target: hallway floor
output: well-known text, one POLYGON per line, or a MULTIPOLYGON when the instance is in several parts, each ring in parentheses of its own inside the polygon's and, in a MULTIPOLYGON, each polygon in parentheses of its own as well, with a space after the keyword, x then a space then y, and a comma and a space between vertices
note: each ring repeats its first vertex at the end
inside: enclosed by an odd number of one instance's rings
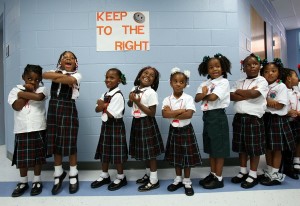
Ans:
MULTIPOLYGON (((51 196, 51 190, 53 182, 53 171, 43 171, 42 178, 44 186, 43 191, 39 196, 31 197, 29 189, 22 197, 14 198, 10 196, 17 183, 19 176, 18 170, 11 166, 11 161, 6 158, 6 150, 4 144, 0 148, 0 199, 1 205, 9 206, 30 204, 30 206, 43 205, 62 205, 67 205, 71 206, 82 205, 115 205, 148 206, 187 205, 191 206, 196 205, 210 206, 214 205, 231 206, 263 205, 266 206, 270 205, 275 206, 279 205, 300 206, 300 180, 293 180, 287 177, 281 185, 270 187, 259 185, 251 189, 246 190, 237 185, 231 183, 230 178, 238 173, 240 167, 225 167, 223 172, 225 188, 214 190, 206 190, 199 186, 199 179, 204 177, 209 173, 209 168, 205 167, 199 167, 192 169, 192 178, 195 195, 190 197, 186 196, 183 188, 171 193, 166 190, 167 186, 172 183, 175 174, 174 169, 162 169, 158 171, 160 182, 160 188, 147 192, 142 193, 137 191, 138 186, 135 183, 136 178, 144 176, 144 170, 126 170, 125 173, 128 181, 128 185, 116 191, 108 191, 106 185, 96 189, 90 189, 90 183, 99 177, 99 171, 95 170, 87 170, 79 171, 80 189, 75 195, 68 194, 68 178, 66 177, 63 186, 63 191, 56 196, 51 196)), ((115 171, 111 169, 110 174, 113 180, 115 177, 115 171)), ((32 170, 29 173, 29 184, 31 185, 32 175, 32 170)), ((264 158, 260 158, 262 159, 260 167, 264 166, 264 158)))

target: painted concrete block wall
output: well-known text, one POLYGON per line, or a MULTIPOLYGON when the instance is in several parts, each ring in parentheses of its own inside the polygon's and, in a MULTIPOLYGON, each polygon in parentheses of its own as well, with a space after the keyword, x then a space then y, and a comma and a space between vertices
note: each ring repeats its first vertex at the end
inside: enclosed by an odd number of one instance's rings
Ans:
MULTIPOLYGON (((5 88, 7 95, 12 86, 20 82, 22 70, 27 63, 39 64, 46 70, 54 69, 61 53, 66 50, 71 50, 76 54, 79 60, 79 70, 83 76, 80 92, 80 96, 77 102, 80 120, 80 126, 78 142, 78 153, 79 161, 92 161, 98 140, 101 123, 100 116, 94 112, 95 102, 106 89, 104 82, 104 76, 107 69, 114 67, 121 69, 126 75, 128 84, 119 86, 126 98, 133 85, 133 81, 141 68, 150 65, 156 67, 161 74, 158 92, 160 105, 157 110, 157 120, 165 143, 166 142, 169 124, 167 120, 161 117, 161 103, 164 97, 170 95, 172 91, 169 82, 170 70, 176 66, 182 69, 187 69, 191 70, 190 86, 184 92, 194 96, 201 81, 207 79, 198 75, 197 68, 204 55, 213 55, 220 52, 232 61, 232 75, 228 75, 231 84, 243 75, 240 71, 240 60, 250 53, 246 51, 243 39, 250 36, 250 22, 249 18, 250 6, 249 1, 225 0, 166 0, 162 1, 132 0, 123 1, 111 0, 91 0, 87 1, 75 0, 28 0, 24 1, 13 0, 9 11, 5 6, 5 24, 16 13, 17 28, 8 28, 5 32, 5 38, 13 34, 15 38, 10 41, 6 38, 5 43, 18 44, 19 48, 16 57, 12 56, 5 60, 6 70, 12 76, 5 88), (150 38, 151 50, 146 52, 135 51, 119 52, 96 52, 96 35, 95 28, 96 24, 95 15, 97 11, 149 11, 150 17, 150 38), (18 68, 13 74, 9 71, 13 68, 18 68), (8 62, 16 63, 15 67, 8 62), (19 13, 15 10, 19 9, 19 13)), ((203 158, 209 157, 203 153, 202 134, 202 113, 198 104, 197 111, 194 115, 192 121, 200 148, 203 158)), ((7 107, 6 118, 10 124, 6 128, 8 151, 13 152, 12 111, 7 107)), ((131 124, 130 108, 126 107, 125 120, 128 143, 131 124)), ((231 124, 233 115, 232 104, 227 110, 231 133, 232 131, 231 124)), ((50 89, 50 82, 45 81, 45 85, 50 89)), ((238 156, 232 152, 231 156, 238 156)))
POLYGON ((288 30, 287 32, 287 36, 288 42, 287 41, 288 52, 287 54, 289 58, 288 59, 288 67, 292 68, 297 70, 297 65, 300 64, 300 29, 296 29, 292 30, 288 30))

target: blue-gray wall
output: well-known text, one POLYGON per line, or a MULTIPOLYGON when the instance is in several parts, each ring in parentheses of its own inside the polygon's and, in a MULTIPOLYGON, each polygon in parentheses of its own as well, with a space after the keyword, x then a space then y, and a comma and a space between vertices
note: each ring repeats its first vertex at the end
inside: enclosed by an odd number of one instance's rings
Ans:
POLYGON ((292 30, 288 30, 287 32, 288 44, 287 42, 288 53, 287 53, 289 58, 288 59, 288 67, 296 70, 299 63, 300 65, 300 29, 296 29, 292 30))
MULTIPOLYGON (((285 31, 274 12, 269 3, 263 0, 162 0, 128 0, 124 1, 114 0, 90 0, 86 1, 78 0, 5 0, 5 45, 9 45, 10 51, 10 56, 4 59, 5 71, 5 77, 4 88, 6 97, 13 86, 21 82, 21 76, 24 66, 29 63, 34 64, 40 64, 45 70, 54 69, 60 54, 65 50, 71 50, 76 54, 79 60, 79 69, 83 76, 83 80, 81 84, 80 97, 77 102, 80 119, 80 126, 78 142, 78 155, 80 161, 92 161, 98 140, 101 122, 100 115, 94 112, 95 102, 106 89, 104 82, 104 77, 106 70, 112 67, 117 67, 125 73, 128 80, 128 85, 120 86, 126 98, 133 85, 133 81, 140 69, 145 66, 150 65, 156 67, 161 73, 160 83, 158 91, 160 103, 165 96, 172 94, 169 84, 170 69, 175 66, 191 70, 190 87, 185 90, 188 94, 194 96, 198 86, 204 78, 198 75, 197 68, 204 55, 213 55, 220 52, 232 61, 232 75, 228 77, 231 83, 242 76, 239 61, 250 53, 246 49, 246 38, 251 39, 250 18, 250 5, 253 5, 267 22, 268 27, 280 31, 284 39, 282 49, 283 59, 286 59, 285 31), (99 11, 149 11, 150 17, 150 51, 104 52, 96 52, 95 13, 99 11)), ((5 109, 6 129, 6 144, 9 152, 13 152, 13 112, 7 103, 5 109)), ((192 121, 198 140, 202 156, 207 157, 203 152, 202 137, 202 114, 197 104, 198 110, 194 116, 192 121)), ((157 120, 166 143, 169 122, 161 117, 160 104, 157 111, 157 120)), ((126 108, 125 118, 127 133, 129 135, 131 124, 130 109, 126 108)), ((227 111, 230 122, 230 132, 233 113, 231 106, 227 111)), ((232 157, 238 155, 232 153, 232 157)), ((269 36, 273 32, 268 32, 269 36)), ((48 81, 46 87, 50 85, 48 81)))

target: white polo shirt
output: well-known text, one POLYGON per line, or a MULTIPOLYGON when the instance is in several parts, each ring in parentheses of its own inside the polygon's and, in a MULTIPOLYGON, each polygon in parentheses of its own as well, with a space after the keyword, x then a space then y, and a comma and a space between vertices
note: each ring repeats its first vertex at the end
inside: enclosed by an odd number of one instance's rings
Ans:
MULTIPOLYGON (((19 111, 15 111, 14 109, 14 133, 16 134, 21 133, 25 133, 44 130, 46 129, 46 118, 45 101, 48 97, 48 93, 46 87, 40 87, 34 92, 37 93, 43 93, 46 97, 41 101, 29 100, 27 104, 19 111)), ((8 96, 8 102, 11 106, 18 98, 18 94, 19 92, 23 92, 25 89, 23 85, 17 85, 16 87, 11 90, 8 96)))
POLYGON ((212 93, 218 96, 218 99, 214 101, 206 101, 208 100, 201 101, 201 110, 204 111, 218 109, 220 109, 228 107, 230 103, 230 88, 229 81, 221 76, 219 78, 213 79, 209 79, 201 84, 198 88, 197 90, 197 94, 202 93, 202 89, 205 85, 206 86, 208 87, 208 91, 207 95, 212 94, 212 93))
POLYGON ((275 83, 270 84, 268 87, 269 90, 267 94, 267 98, 270 98, 284 105, 284 107, 283 108, 279 110, 274 108, 268 107, 267 106, 266 112, 271 112, 269 113, 280 115, 278 116, 283 116, 287 114, 288 110, 288 91, 286 85, 283 83, 273 82, 275 83))
MULTIPOLYGON (((165 106, 169 106, 171 109, 172 110, 184 109, 189 110, 194 110, 192 111, 196 112, 196 110, 193 97, 185 93, 184 93, 177 99, 172 93, 172 95, 167 97, 163 100, 162 107, 162 111, 164 107, 165 106)), ((191 120, 191 117, 190 119, 179 120, 179 126, 177 127, 183 127, 190 124, 191 120)), ((175 118, 169 118, 170 123, 171 125, 174 119, 175 118)))
POLYGON ((238 80, 234 86, 232 87, 231 92, 235 92, 238 89, 247 90, 256 87, 258 87, 254 89, 258 91, 262 94, 260 96, 254 99, 250 99, 239 101, 235 101, 233 104, 234 111, 237 113, 253 115, 258 117, 261 118, 265 112, 267 103, 266 101, 266 97, 268 92, 268 83, 265 79, 264 77, 260 76, 257 77, 252 79, 244 79, 238 80))
MULTIPOLYGON (((158 96, 156 92, 149 86, 150 87, 145 87, 138 90, 141 90, 141 93, 137 94, 141 99, 140 103, 147 107, 154 106, 154 105, 158 105, 158 96)), ((133 117, 134 115, 134 111, 136 110, 140 110, 140 117, 146 117, 147 115, 141 110, 138 107, 134 102, 133 104, 131 113, 133 117)), ((135 90, 136 88, 137 87, 133 87, 131 90, 131 92, 135 90)))
MULTIPOLYGON (((114 95, 111 100, 107 108, 107 110, 114 118, 118 119, 123 117, 124 104, 124 100, 122 95, 119 93, 115 94, 116 92, 120 91, 119 87, 118 87, 114 89, 113 90, 106 93, 106 96, 110 96, 114 95)), ((104 97, 105 93, 103 93, 100 99, 104 101, 104 97)))

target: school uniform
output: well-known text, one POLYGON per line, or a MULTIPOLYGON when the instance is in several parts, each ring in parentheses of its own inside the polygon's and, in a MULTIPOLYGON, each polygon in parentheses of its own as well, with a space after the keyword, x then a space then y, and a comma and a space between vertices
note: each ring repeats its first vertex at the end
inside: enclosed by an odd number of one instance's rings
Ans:
POLYGON ((266 98, 268 91, 268 82, 262 76, 258 76, 258 77, 250 79, 242 79, 237 81, 236 84, 232 87, 231 92, 234 92, 238 89, 246 90, 255 88, 255 90, 259 91, 261 95, 254 99, 250 99, 239 101, 233 102, 233 108, 235 112, 234 118, 232 124, 233 128, 232 151, 239 153, 246 153, 250 156, 259 156, 265 153, 265 130, 264 123, 262 117, 265 112, 266 106, 267 105, 266 98))
MULTIPOLYGON (((173 118, 169 118, 170 124, 165 156, 165 160, 175 167, 185 168, 189 168, 201 164, 201 158, 196 138, 193 127, 191 123, 191 119, 177 120, 173 118)), ((184 93, 178 99, 172 94, 171 96, 164 98, 162 108, 163 110, 165 106, 169 106, 172 110, 183 109, 196 111, 194 100, 190 95, 184 93)))
MULTIPOLYGON (((300 111, 300 93, 297 86, 297 90, 295 87, 292 89, 288 89, 288 98, 289 102, 288 107, 288 111, 291 110, 293 110, 300 111)), ((298 145, 300 142, 300 119, 299 117, 293 118, 294 117, 289 117, 289 122, 294 136, 294 140, 298 145)))
MULTIPOLYGON (((129 153, 131 157, 137 160, 149 160, 155 158, 164 152, 164 148, 162 138, 155 117, 151 117, 146 115, 143 111, 139 109, 137 105, 133 103, 132 109, 131 113, 133 117, 132 122, 130 137, 129 153)), ((136 94, 141 98, 140 102, 147 107, 158 105, 158 97, 156 92, 149 86, 138 90, 140 94, 136 94)), ((134 91, 138 88, 133 87, 131 91, 134 91)))
POLYGON ((96 150, 95 159, 99 159, 103 162, 106 163, 119 164, 125 162, 128 158, 128 154, 126 138, 126 132, 124 123, 123 118, 124 111, 125 109, 124 98, 119 88, 118 87, 102 95, 100 99, 104 101, 104 103, 108 103, 107 112, 111 114, 113 118, 108 117, 104 118, 106 111, 102 111, 102 123, 100 136, 97 148, 96 150))
POLYGON ((283 109, 278 110, 274 108, 267 107, 266 112, 263 117, 265 126, 266 138, 266 148, 270 150, 288 150, 292 151, 295 149, 295 145, 293 135, 291 128, 289 124, 288 117, 286 116, 288 111, 288 95, 286 86, 282 83, 276 81, 268 86, 269 90, 267 94, 267 98, 274 100, 284 105, 283 109))
MULTIPOLYGON (((12 165, 16 165, 17 168, 26 168, 33 167, 37 165, 46 163, 46 142, 45 144, 46 136, 45 132, 46 128, 46 115, 45 104, 48 94, 46 87, 39 87, 34 93, 43 93, 46 97, 41 101, 29 100, 25 106, 19 111, 14 111, 14 123, 15 145, 12 163, 12 165)), ((8 96, 8 102, 11 106, 18 98, 18 93, 26 90, 23 85, 18 85, 11 90, 8 96)))
POLYGON ((198 88, 197 93, 202 93, 202 87, 207 86, 208 90, 208 94, 214 94, 218 96, 218 99, 214 101, 207 101, 205 100, 201 102, 201 109, 203 112, 203 120, 204 124, 203 131, 203 136, 204 152, 210 154, 210 156, 215 158, 222 157, 230 157, 230 150, 229 129, 227 116, 225 112, 225 108, 229 107, 230 101, 230 88, 229 81, 221 76, 215 79, 210 79, 202 83, 198 88))
POLYGON ((52 82, 51 87, 51 98, 50 98, 47 116, 47 136, 48 144, 47 151, 48 155, 56 154, 64 156, 72 155, 77 153, 77 139, 78 131, 79 127, 78 114, 75 101, 79 96, 79 87, 82 77, 80 73, 76 72, 76 73, 68 74, 73 77, 77 80, 77 84, 73 84, 72 87, 66 84, 52 82))

